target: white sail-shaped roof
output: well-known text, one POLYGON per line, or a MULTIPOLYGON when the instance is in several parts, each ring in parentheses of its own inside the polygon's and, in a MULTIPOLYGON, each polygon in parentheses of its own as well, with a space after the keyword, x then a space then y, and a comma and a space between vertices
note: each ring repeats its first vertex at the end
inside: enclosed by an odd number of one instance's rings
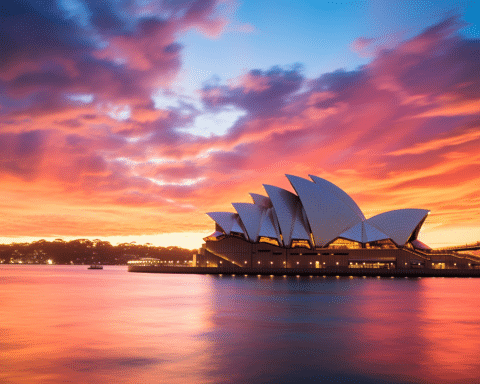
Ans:
POLYGON ((306 240, 312 244, 312 235, 315 246, 322 247, 340 237, 365 244, 380 240, 389 239, 401 246, 416 239, 429 211, 422 209, 403 209, 382 213, 367 220, 354 200, 338 187, 327 180, 311 175, 312 181, 292 175, 286 175, 298 195, 281 188, 269 185, 263 185, 269 197, 251 192, 254 204, 238 203, 233 204, 238 213, 224 212, 213 212, 207 213, 218 225, 227 236, 233 232, 243 234, 249 241, 256 242, 261 237, 276 238, 281 246, 292 247, 292 240, 306 240))
POLYGON ((341 234, 338 236, 340 237, 354 241, 359 242, 363 242, 363 229, 362 222, 358 223, 341 234))
POLYGON ((280 234, 279 230, 276 226, 273 215, 273 210, 274 209, 270 208, 266 210, 265 209, 262 219, 258 236, 264 237, 268 237, 276 239, 281 243, 280 234))
POLYGON ((236 221, 236 215, 235 213, 227 212, 210 212, 206 214, 213 219, 223 230, 228 236, 232 230, 232 228, 236 221))
POLYGON ((301 209, 300 209, 295 218, 293 225, 291 236, 290 236, 292 240, 308 240, 310 244, 311 243, 309 233, 309 231, 305 222, 302 215, 301 209))
POLYGON ((267 208, 273 207, 272 206, 271 200, 267 197, 259 194, 251 193, 250 194, 254 202, 254 204, 267 208))
POLYGON ((273 205, 274 210, 283 238, 283 242, 285 246, 290 246, 294 234, 296 239, 309 240, 309 233, 307 224, 304 221, 301 212, 302 208, 300 200, 296 195, 284 189, 275 186, 267 185, 263 185, 273 205))
POLYGON ((367 222, 363 221, 358 223, 338 236, 343 238, 362 243, 366 243, 386 239, 390 237, 367 222))
POLYGON ((251 241, 256 242, 258 237, 262 215, 264 208, 260 206, 254 204, 246 203, 234 203, 232 204, 238 213, 247 233, 248 237, 251 241))
POLYGON ((258 236, 274 238, 281 244, 280 230, 275 215, 273 208, 272 203, 269 197, 254 193, 250 193, 255 205, 256 205, 262 208, 262 214, 258 236))
POLYGON ((345 192, 340 188, 334 184, 322 178, 312 175, 308 176, 318 185, 334 194, 353 210, 362 220, 365 220, 365 216, 354 200, 345 192))
POLYGON ((429 210, 419 209, 402 209, 398 210, 394 210, 382 213, 368 219, 367 222, 389 236, 397 245, 402 246, 407 242, 414 232, 418 232, 417 227, 421 224, 428 214, 429 210))
POLYGON ((342 233, 362 220, 355 211, 327 187, 299 177, 291 175, 286 175, 288 179, 297 193, 305 210, 312 232, 316 246, 323 246, 336 238, 342 233))
POLYGON ((235 232, 243 234, 246 238, 247 236, 247 235, 242 227, 242 226, 239 215, 237 214, 235 214, 235 220, 231 229, 231 232, 235 232))
POLYGON ((384 233, 372 225, 367 222, 363 222, 362 224, 364 228, 364 230, 365 236, 363 241, 364 243, 388 239, 389 237, 390 236, 385 233, 384 233))

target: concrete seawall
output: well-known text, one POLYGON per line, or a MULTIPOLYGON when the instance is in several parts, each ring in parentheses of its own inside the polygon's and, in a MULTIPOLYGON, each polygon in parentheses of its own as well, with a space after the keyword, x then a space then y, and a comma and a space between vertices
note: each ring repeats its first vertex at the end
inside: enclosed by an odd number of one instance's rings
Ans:
POLYGON ((290 269, 281 268, 277 269, 273 268, 235 268, 227 267, 184 267, 144 265, 128 265, 128 272, 151 273, 202 274, 226 274, 249 275, 302 276, 365 276, 398 277, 480 277, 480 269, 382 269, 370 268, 366 269, 356 268, 321 268, 317 269, 307 268, 288 268, 290 269))

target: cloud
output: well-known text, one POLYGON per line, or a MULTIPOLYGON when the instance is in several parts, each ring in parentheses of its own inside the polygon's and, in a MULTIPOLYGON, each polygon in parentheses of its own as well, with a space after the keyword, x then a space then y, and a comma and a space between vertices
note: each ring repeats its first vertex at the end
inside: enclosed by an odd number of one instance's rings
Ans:
POLYGON ((0 84, 9 95, 28 97, 43 89, 58 93, 90 93, 103 98, 129 99, 141 96, 148 97, 157 86, 168 83, 180 68, 180 55, 182 47, 176 40, 178 34, 193 28, 201 31, 210 36, 217 36, 228 21, 217 10, 217 1, 160 2, 155 1, 144 4, 128 2, 102 1, 81 1, 73 3, 50 0, 46 2, 9 2, 3 6, 0 18, 0 31, 3 46, 0 63, 0 84))
POLYGON ((32 130, 17 134, 11 133, 0 134, 0 172, 11 174, 27 180, 35 179, 41 167, 41 162, 45 148, 48 133, 36 130, 32 130))
POLYGON ((267 71, 257 70, 252 70, 246 75, 240 78, 238 84, 231 87, 215 85, 206 85, 203 90, 203 102, 209 107, 213 109, 226 105, 234 105, 248 111, 253 114, 263 116, 268 116, 275 110, 281 109, 288 101, 287 97, 300 89, 304 79, 301 73, 301 66, 295 65, 290 68, 284 69, 277 66, 273 67, 267 71))
MULTIPOLYGON (((375 49, 368 64, 351 71, 340 69, 308 79, 300 65, 251 70, 225 83, 213 77, 196 95, 185 96, 170 83, 180 71, 182 46, 178 42, 178 36, 193 28, 218 38, 227 21, 215 2, 151 2, 141 7, 128 3, 80 2, 80 9, 64 9, 51 2, 51 9, 44 10, 32 5, 9 5, 0 27, 9 45, 0 69, 0 122, 2 129, 0 140, 0 176, 5 196, 14 198, 36 195, 41 204, 28 206, 35 217, 42 217, 59 205, 73 224, 77 218, 79 227, 68 227, 68 234, 100 230, 106 235, 190 230, 208 231, 212 227, 204 211, 231 210, 231 201, 250 201, 248 192, 263 193, 263 183, 291 189, 283 175, 289 173, 304 176, 312 174, 327 178, 351 193, 368 216, 390 209, 414 207, 432 209, 431 221, 444 214, 448 217, 435 228, 461 226, 471 212, 480 211, 480 201, 472 197, 480 180, 478 168, 480 77, 480 41, 464 38, 458 33, 463 24, 458 17, 449 18, 410 39, 392 46, 375 49), (26 23, 17 35, 13 33, 16 23, 26 23), (44 36, 43 49, 34 48, 44 36), (37 29, 39 34, 27 39, 37 29)), ((4 229, 6 236, 22 229, 27 234, 55 233, 59 221, 51 220, 44 227, 29 222, 32 218, 19 207, 6 207, 5 215, 18 223, 4 229)), ((378 42, 360 38, 354 45, 360 50, 378 42)))
POLYGON ((365 57, 371 56, 372 54, 373 53, 368 50, 375 41, 375 39, 373 38, 359 37, 353 41, 351 45, 351 49, 355 52, 357 52, 360 56, 365 57))
POLYGON ((422 143, 417 143, 412 147, 399 150, 392 152, 391 155, 397 156, 401 155, 410 154, 422 154, 430 151, 443 150, 447 147, 454 146, 466 143, 472 141, 476 141, 480 139, 480 127, 476 127, 457 136, 438 138, 422 143))

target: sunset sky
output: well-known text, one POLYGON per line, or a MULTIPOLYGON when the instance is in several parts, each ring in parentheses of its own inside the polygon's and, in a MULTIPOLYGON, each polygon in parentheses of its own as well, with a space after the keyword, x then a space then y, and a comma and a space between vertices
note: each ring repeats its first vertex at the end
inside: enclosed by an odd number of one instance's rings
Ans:
POLYGON ((100 238, 115 243, 127 241, 197 248, 215 228, 206 211, 234 211, 231 202, 251 202, 249 192, 265 194, 262 184, 270 184, 292 190, 284 174, 306 177, 311 174, 330 180, 351 195, 368 217, 385 211, 402 208, 422 208, 432 210, 418 238, 432 247, 480 241, 480 2, 476 1, 275 1, 78 0, 12 1, 0 4, 0 242, 82 238, 100 238))

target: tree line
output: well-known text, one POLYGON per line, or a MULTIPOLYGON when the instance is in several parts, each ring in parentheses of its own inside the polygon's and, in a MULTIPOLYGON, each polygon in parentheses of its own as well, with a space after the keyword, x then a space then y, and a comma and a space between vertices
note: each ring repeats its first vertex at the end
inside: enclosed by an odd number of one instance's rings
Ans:
POLYGON ((156 258, 174 263, 182 263, 192 260, 193 255, 198 250, 190 250, 177 247, 156 247, 149 243, 141 245, 134 242, 115 245, 110 244, 109 241, 81 239, 66 241, 59 239, 52 241, 41 240, 29 243, 0 244, 0 263, 51 264, 95 264, 118 265, 126 264, 130 260, 137 260, 143 258, 156 258))

